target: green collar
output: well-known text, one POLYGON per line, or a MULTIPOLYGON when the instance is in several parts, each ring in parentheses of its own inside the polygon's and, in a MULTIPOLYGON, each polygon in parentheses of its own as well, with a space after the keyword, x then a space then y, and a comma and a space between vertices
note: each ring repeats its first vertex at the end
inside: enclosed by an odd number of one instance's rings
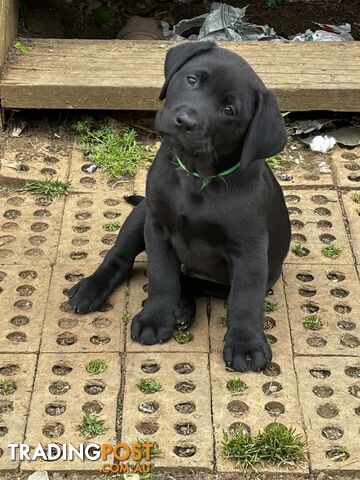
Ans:
POLYGON ((179 169, 180 168, 188 174, 201 179, 203 180, 203 184, 201 188, 201 190, 207 186, 210 182, 212 180, 216 178, 220 178, 221 179, 226 183, 223 177, 235 171, 240 165, 240 161, 228 169, 216 175, 205 177, 201 177, 197 172, 193 172, 189 171, 185 165, 182 162, 179 156, 177 155, 176 154, 175 159, 179 169))

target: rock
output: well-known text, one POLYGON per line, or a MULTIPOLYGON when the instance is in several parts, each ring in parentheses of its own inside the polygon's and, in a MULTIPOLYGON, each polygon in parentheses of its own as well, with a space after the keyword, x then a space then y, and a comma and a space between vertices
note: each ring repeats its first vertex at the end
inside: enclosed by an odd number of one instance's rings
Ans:
POLYGON ((36 471, 28 477, 28 480, 49 480, 49 477, 47 472, 45 471, 36 471))

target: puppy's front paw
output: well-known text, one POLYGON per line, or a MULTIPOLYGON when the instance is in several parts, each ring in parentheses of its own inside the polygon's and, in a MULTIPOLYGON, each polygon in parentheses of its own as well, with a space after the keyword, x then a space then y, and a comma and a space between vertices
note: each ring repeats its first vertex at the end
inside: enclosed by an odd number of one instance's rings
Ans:
POLYGON ((240 329, 230 329, 225 336, 224 359, 226 366, 236 371, 243 372, 250 370, 258 372, 264 369, 266 365, 272 358, 272 352, 262 333, 262 332, 254 334, 250 336, 248 332, 246 334, 242 333, 240 329))
POLYGON ((100 281, 91 276, 90 276, 83 279, 73 287, 71 289, 69 293, 69 303, 74 309, 76 313, 85 313, 99 309, 103 304, 111 292, 109 292, 106 281, 100 281))
POLYGON ((131 327, 131 336, 132 340, 145 345, 152 345, 158 343, 163 343, 167 341, 172 337, 176 324, 177 320, 174 312, 169 308, 167 306, 152 304, 148 301, 141 312, 134 317, 131 327))

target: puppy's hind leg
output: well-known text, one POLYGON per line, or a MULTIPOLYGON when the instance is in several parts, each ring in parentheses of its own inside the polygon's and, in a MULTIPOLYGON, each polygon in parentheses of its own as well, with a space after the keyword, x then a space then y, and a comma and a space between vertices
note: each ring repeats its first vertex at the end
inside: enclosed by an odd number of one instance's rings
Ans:
POLYGON ((128 217, 124 223, 120 231, 115 244, 108 253, 102 263, 92 275, 83 279, 70 290, 69 297, 69 302, 77 313, 84 313, 98 309, 115 289, 119 285, 128 279, 136 256, 140 253, 145 250, 144 231, 146 212, 146 199, 136 199, 141 200, 128 217))

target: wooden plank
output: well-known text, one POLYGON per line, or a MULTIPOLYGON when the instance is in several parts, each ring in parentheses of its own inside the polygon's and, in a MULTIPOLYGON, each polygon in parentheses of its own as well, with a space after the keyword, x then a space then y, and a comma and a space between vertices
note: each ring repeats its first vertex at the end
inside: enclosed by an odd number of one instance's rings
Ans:
POLYGON ((16 36, 17 32, 18 24, 18 12, 19 4, 18 0, 0 0, 0 74, 4 65, 9 46, 12 42, 16 36))
MULTIPOLYGON (((8 69, 0 85, 3 107, 8 108, 49 108, 157 110, 161 105, 157 98, 163 81, 163 65, 167 50, 174 43, 156 41, 84 40, 34 39, 30 42, 28 55, 18 55, 8 69)), ((332 42, 314 43, 290 42, 222 42, 221 46, 228 48, 244 57, 260 75, 268 87, 275 90, 282 110, 321 110, 360 111, 360 42, 332 42)))

